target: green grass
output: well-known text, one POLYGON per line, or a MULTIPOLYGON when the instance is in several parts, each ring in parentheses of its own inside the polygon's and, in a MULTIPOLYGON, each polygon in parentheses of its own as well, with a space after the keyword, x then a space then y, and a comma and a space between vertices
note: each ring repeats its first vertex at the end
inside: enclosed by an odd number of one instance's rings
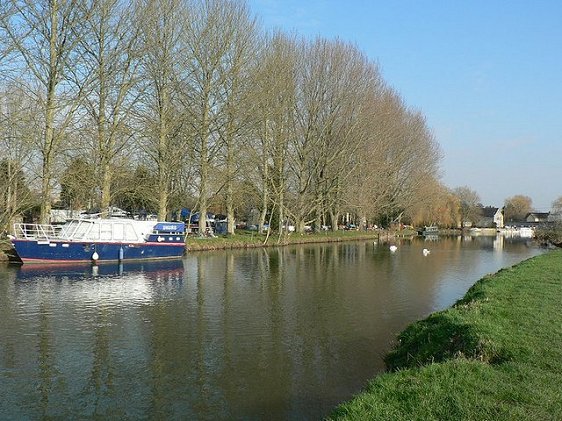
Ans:
POLYGON ((403 231, 399 233, 395 232, 381 231, 339 231, 335 232, 329 231, 318 233, 310 233, 302 234, 292 233, 279 237, 278 233, 272 233, 266 240, 266 234, 260 234, 255 231, 237 230, 235 234, 231 236, 219 236, 212 238, 208 237, 202 238, 195 236, 189 237, 186 241, 188 251, 205 250, 273 246, 295 244, 333 242, 392 237, 398 235, 413 235, 415 232, 407 232, 403 231))
POLYGON ((442 420, 446 419, 487 420, 505 419, 548 420, 562 419, 562 251, 556 251, 533 258, 478 281, 456 305, 413 324, 400 334, 398 346, 385 358, 390 371, 373 379, 363 392, 350 401, 339 406, 331 415, 332 419, 373 420, 442 420))

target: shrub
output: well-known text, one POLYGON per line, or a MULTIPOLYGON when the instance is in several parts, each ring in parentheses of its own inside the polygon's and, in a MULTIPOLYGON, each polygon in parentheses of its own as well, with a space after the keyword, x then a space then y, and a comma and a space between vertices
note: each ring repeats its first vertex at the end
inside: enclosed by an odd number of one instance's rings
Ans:
POLYGON ((562 222, 556 222, 551 224, 547 224, 537 227, 535 234, 538 241, 544 244, 552 244, 558 247, 562 247, 562 222))

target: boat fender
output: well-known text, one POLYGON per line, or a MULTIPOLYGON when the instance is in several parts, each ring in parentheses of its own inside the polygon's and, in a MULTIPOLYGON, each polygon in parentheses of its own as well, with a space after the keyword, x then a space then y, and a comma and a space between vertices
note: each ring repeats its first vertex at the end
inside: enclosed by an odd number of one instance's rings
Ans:
POLYGON ((119 252, 119 260, 122 261, 124 256, 124 251, 122 247, 120 247, 119 252))
POLYGON ((99 259, 99 255, 95 250, 91 257, 94 262, 98 260, 99 259))

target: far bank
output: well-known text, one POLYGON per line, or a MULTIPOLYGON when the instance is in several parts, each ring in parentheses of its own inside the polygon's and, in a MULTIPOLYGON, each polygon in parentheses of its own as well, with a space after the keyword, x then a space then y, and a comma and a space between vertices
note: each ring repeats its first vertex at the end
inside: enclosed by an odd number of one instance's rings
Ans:
POLYGON ((386 242, 391 241, 397 238, 405 238, 415 236, 416 232, 412 230, 394 231, 396 230, 374 230, 362 231, 354 230, 326 231, 315 233, 307 233, 303 234, 293 233, 279 235, 279 233, 273 232, 269 234, 260 234, 254 231, 241 230, 230 236, 200 237, 195 236, 186 238, 186 247, 187 251, 196 251, 230 249, 245 248, 268 247, 285 246, 293 244, 323 243, 334 242, 368 240, 386 242))

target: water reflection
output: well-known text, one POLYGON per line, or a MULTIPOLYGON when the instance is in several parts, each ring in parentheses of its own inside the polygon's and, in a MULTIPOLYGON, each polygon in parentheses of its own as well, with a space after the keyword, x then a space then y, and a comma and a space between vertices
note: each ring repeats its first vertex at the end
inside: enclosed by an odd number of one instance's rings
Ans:
POLYGON ((182 261, 117 265, 49 267, 28 266, 0 269, 0 395, 0 418, 70 418, 99 417, 124 418, 265 419, 322 418, 335 404, 357 392, 374 373, 383 369, 382 360, 396 334, 409 322, 454 303, 479 277, 539 252, 522 242, 480 237, 467 240, 460 238, 435 241, 400 241, 396 253, 390 253, 387 245, 370 242, 313 245, 285 248, 191 254, 182 261), (423 247, 432 251, 425 257, 422 252, 423 247))
POLYGON ((99 265, 85 264, 28 264, 20 266, 15 266, 16 270, 17 278, 22 281, 35 281, 44 277, 52 277, 56 279, 64 277, 75 278, 77 281, 99 276, 113 276, 134 275, 139 272, 147 274, 153 274, 174 273, 181 276, 183 272, 183 261, 178 259, 173 260, 142 262, 108 263, 104 263, 99 265))

